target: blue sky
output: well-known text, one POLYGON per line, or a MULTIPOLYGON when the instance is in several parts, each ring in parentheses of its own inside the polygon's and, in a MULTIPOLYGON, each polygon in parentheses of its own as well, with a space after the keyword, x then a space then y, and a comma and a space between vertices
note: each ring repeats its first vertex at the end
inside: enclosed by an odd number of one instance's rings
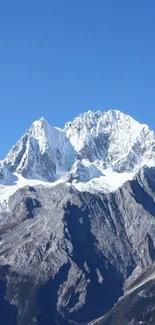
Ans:
POLYGON ((99 110, 118 109, 133 116, 141 122, 149 124, 150 128, 155 129, 155 21, 154 17, 155 9, 155 0, 135 0, 55 0, 28 0, 24 1, 18 0, 8 0, 0 2, 0 111, 1 115, 0 140, 0 158, 3 158, 9 149, 31 124, 34 120, 44 116, 52 125, 63 126, 65 122, 88 110, 99 110))

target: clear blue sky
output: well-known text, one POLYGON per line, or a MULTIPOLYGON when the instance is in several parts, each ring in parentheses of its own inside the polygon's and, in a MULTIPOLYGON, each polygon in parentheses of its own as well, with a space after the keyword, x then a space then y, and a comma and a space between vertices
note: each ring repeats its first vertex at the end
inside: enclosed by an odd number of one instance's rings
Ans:
POLYGON ((0 114, 1 121, 0 126, 0 158, 3 158, 8 150, 31 124, 34 120, 44 116, 52 125, 63 126, 66 121, 71 120, 80 113, 89 110, 98 110, 119 109, 142 122, 146 122, 153 130, 155 127, 155 0, 45 0, 14 0, 7 0, 0 3, 0 114))

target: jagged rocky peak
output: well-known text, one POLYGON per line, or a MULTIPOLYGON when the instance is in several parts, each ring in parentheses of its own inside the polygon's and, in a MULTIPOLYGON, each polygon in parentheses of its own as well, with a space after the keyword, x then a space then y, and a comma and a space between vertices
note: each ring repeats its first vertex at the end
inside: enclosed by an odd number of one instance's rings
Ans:
MULTIPOLYGON (((89 111, 67 124, 63 130, 50 126, 44 118, 34 122, 30 128, 11 150, 4 161, 0 162, 0 182, 12 176, 18 178, 17 183, 12 186, 0 186, 0 280, 6 280, 6 297, 11 304, 15 304, 18 310, 18 319, 16 323, 24 325, 44 324, 49 320, 51 324, 86 324, 90 321, 106 314, 123 294, 123 288, 127 288, 126 281, 130 277, 131 284, 137 284, 137 274, 155 260, 155 167, 145 167, 155 163, 155 134, 146 126, 140 124, 128 116, 118 111, 110 111, 105 113, 89 111), (40 177, 51 182, 60 177, 61 181, 51 185, 40 181, 40 177), (37 178, 37 180, 23 179, 19 174, 27 178, 37 178), (136 168, 138 173, 122 173, 126 171, 135 171, 136 168), (62 182, 62 173, 66 174, 62 182), (96 185, 97 191, 93 192, 96 185)), ((138 324, 125 316, 124 324, 138 324)), ((134 306, 135 300, 129 300, 125 306, 134 306)), ((116 317, 111 320, 116 324, 118 309, 116 304, 116 317)), ((122 303, 123 299, 119 299, 118 305, 122 303)), ((123 303, 121 312, 125 312, 123 303)), ((103 324, 113 324, 109 321, 103 324)), ((107 319, 105 315, 103 322, 107 319)))
POLYGON ((27 178, 32 178, 41 179, 52 182, 59 178, 64 174, 70 171, 72 180, 73 175, 78 175, 77 180, 84 181, 83 175, 86 174, 86 169, 92 177, 104 173, 104 169, 111 169, 118 172, 132 172, 144 165, 154 165, 155 159, 155 133, 149 130, 148 126, 139 123, 129 116, 117 110, 112 110, 102 113, 101 111, 95 112, 89 111, 80 115, 71 122, 66 123, 64 129, 50 126, 47 121, 43 117, 39 120, 35 121, 30 128, 26 131, 24 135, 9 152, 5 160, 0 163, 0 180, 10 177, 10 173, 16 172, 27 178), (94 173, 90 172, 91 165, 89 163, 93 164, 91 168, 98 168, 94 173), (84 166, 81 162, 85 160, 84 166), (76 160, 80 163, 75 164, 76 160), (77 170, 74 169, 77 165, 77 170))
POLYGON ((67 171, 71 164, 74 158, 74 149, 64 133, 61 129, 55 127, 51 127, 45 119, 41 117, 41 119, 34 122, 30 128, 26 132, 22 138, 18 141, 8 154, 5 160, 8 165, 10 170, 15 171, 19 173, 23 176, 27 178, 33 178, 44 179, 50 181, 54 180, 62 173, 67 171))
POLYGON ((75 180, 81 182, 89 182, 91 179, 101 177, 99 176, 103 176, 102 172, 92 163, 87 160, 76 160, 74 164, 72 166, 70 170, 69 176, 69 180, 75 180))
POLYGON ((89 111, 81 115, 65 125, 65 133, 76 150, 78 151, 79 157, 87 159, 91 161, 101 160, 104 162, 105 168, 111 167, 116 171, 122 172, 127 171, 133 171, 136 167, 155 159, 155 135, 153 131, 150 131, 147 125, 140 124, 131 117, 117 110, 111 110, 105 113, 99 112, 93 112, 89 111))
POLYGON ((55 148, 61 145, 65 137, 65 141, 67 141, 67 140, 62 130, 58 128, 50 126, 46 119, 42 117, 41 118, 41 119, 34 121, 31 127, 28 131, 28 135, 32 137, 38 141, 39 147, 41 152, 43 153, 50 148, 55 148))

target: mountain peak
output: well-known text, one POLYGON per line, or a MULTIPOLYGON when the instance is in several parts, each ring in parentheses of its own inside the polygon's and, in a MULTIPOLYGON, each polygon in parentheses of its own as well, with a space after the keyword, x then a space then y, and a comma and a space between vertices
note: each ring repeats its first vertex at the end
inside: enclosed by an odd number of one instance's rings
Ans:
POLYGON ((131 117, 131 116, 120 111, 115 109, 110 109, 112 110, 104 111, 102 112, 101 110, 97 111, 88 110, 88 111, 81 114, 72 121, 66 123, 65 125, 65 129, 66 129, 72 125, 76 126, 77 124, 78 126, 84 124, 88 126, 89 128, 89 124, 92 126, 96 127, 96 124, 102 120, 113 123, 116 121, 122 121, 123 123, 126 122, 131 121, 131 123, 141 126, 143 126, 142 125, 131 117))
POLYGON ((39 119, 34 121, 31 126, 30 129, 35 128, 46 129, 47 127, 51 127, 47 120, 43 117, 42 117, 39 119))
POLYGON ((47 122, 47 120, 43 117, 42 116, 39 120, 42 122, 47 122))
POLYGON ((13 172, 17 172, 26 178, 36 178, 48 181, 54 181, 59 177, 61 173, 67 172, 72 162, 74 155, 74 150, 68 139, 62 130, 51 126, 49 124, 45 118, 41 118, 41 119, 34 121, 31 126, 24 135, 9 152, 5 160, 9 169, 13 172))
POLYGON ((131 117, 117 110, 110 110, 106 112, 98 111, 94 112, 90 110, 75 118, 72 122, 68 122, 63 130, 49 125, 48 121, 43 117, 35 121, 22 137, 11 150, 4 161, 6 162, 5 169, 8 167, 11 172, 17 172, 21 174, 26 178, 34 177, 44 179, 49 181, 53 181, 59 178, 62 174, 72 170, 72 166, 77 160, 81 161, 86 160, 98 167, 103 174, 105 169, 110 168, 115 171, 120 172, 132 172, 140 166, 145 164, 150 165, 155 164, 155 133, 149 130, 148 126, 139 123, 131 117))
POLYGON ((111 109, 103 113, 105 115, 110 117, 110 116, 114 119, 118 119, 116 118, 122 119, 127 118, 131 118, 130 116, 124 113, 119 110, 113 109, 111 109))
POLYGON ((155 143, 155 134, 149 130, 148 126, 139 123, 128 115, 123 113, 118 110, 111 110, 102 113, 101 111, 95 112, 89 111, 81 115, 65 125, 65 132, 70 141, 81 158, 87 159, 92 162, 97 161, 102 161, 106 169, 108 167, 120 172, 125 171, 133 171, 135 167, 141 165, 145 161, 155 159, 155 152, 151 148, 151 143, 155 143))

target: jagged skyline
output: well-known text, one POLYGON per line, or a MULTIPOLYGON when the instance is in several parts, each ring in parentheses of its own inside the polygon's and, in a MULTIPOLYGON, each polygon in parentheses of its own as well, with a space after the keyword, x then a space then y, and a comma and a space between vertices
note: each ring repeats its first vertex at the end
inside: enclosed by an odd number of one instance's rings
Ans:
POLYGON ((22 134, 24 130, 30 126, 32 122, 43 116, 53 125, 61 127, 68 121, 90 109, 106 111, 110 109, 118 109, 132 116, 141 123, 146 123, 154 130, 155 112, 154 114, 155 100, 154 88, 155 82, 155 45, 154 41, 155 27, 154 13, 155 1, 131 1, 127 3, 121 0, 115 1, 105 1, 99 0, 97 4, 93 1, 66 1, 60 0, 59 3, 47 0, 46 4, 36 1, 30 1, 22 2, 18 0, 14 3, 2 1, 1 9, 0 26, 1 34, 0 57, 0 104, 1 116, 0 139, 0 159, 4 158, 7 152, 22 134))

